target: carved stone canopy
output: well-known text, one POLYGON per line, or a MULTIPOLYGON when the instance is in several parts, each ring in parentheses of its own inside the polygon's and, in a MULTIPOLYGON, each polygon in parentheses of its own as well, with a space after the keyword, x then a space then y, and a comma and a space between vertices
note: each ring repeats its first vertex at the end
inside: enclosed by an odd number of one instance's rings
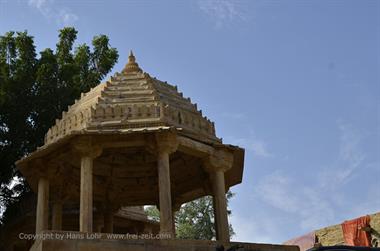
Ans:
POLYGON ((205 142, 219 143, 221 140, 216 137, 214 123, 207 118, 203 116, 201 111, 197 109, 197 105, 192 103, 190 98, 185 98, 182 93, 178 92, 177 87, 151 77, 148 73, 143 73, 136 62, 133 53, 129 57, 129 61, 122 73, 117 73, 107 81, 98 85, 87 93, 83 94, 80 100, 76 100, 74 104, 68 108, 68 111, 62 113, 62 118, 56 121, 55 125, 49 129, 45 137, 45 145, 48 145, 60 139, 79 132, 83 133, 106 132, 122 133, 130 131, 146 131, 172 127, 181 131, 180 134, 187 135, 205 142))
POLYGON ((45 137, 45 144, 34 152, 15 163, 33 190, 37 191, 38 179, 43 176, 49 179, 52 200, 64 198, 74 203, 79 201, 81 157, 86 156, 93 158, 93 203, 101 205, 106 201, 123 206, 157 205, 159 200, 158 191, 157 153, 160 151, 169 154, 171 191, 173 205, 178 205, 211 193, 209 176, 211 171, 223 169, 226 189, 241 182, 244 162, 244 149, 235 146, 223 144, 221 140, 216 137, 214 123, 202 115, 201 111, 178 91, 176 87, 151 77, 140 69, 132 53, 127 65, 121 73, 117 73, 110 80, 100 84, 85 94, 70 107, 47 133, 45 137), (53 198, 58 195, 63 198, 53 198))

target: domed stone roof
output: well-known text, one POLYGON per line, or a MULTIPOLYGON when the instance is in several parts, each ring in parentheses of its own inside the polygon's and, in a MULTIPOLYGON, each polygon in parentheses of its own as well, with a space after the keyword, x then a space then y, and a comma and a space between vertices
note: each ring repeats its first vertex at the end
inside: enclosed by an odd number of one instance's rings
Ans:
POLYGON ((190 98, 185 98, 182 93, 178 92, 177 87, 152 77, 148 73, 144 73, 138 65, 132 52, 129 54, 129 60, 122 73, 117 73, 106 82, 100 84, 86 93, 70 107, 67 112, 63 112, 61 120, 56 120, 56 124, 48 131, 45 137, 45 145, 48 145, 71 134, 102 133, 124 133, 140 131, 152 131, 164 129, 175 129, 179 133, 207 143, 218 143, 222 141, 216 137, 214 123, 207 118, 203 116, 201 111, 197 109, 197 105, 192 103, 190 98))
POLYGON ((46 134, 44 145, 15 163, 17 167, 26 179, 32 190, 37 192, 39 179, 45 176, 49 177, 52 200, 64 197, 67 202, 78 203, 81 189, 82 158, 89 155, 93 160, 93 201, 100 204, 110 201, 122 206, 159 205, 158 159, 161 151, 166 151, 170 168, 170 185, 173 205, 178 205, 212 193, 213 187, 210 174, 216 168, 223 170, 226 189, 242 182, 244 163, 244 149, 224 143, 216 137, 214 123, 207 119, 188 98, 184 98, 176 87, 156 79, 142 71, 131 52, 127 64, 121 73, 117 73, 107 81, 100 84, 86 93, 70 107, 46 134))

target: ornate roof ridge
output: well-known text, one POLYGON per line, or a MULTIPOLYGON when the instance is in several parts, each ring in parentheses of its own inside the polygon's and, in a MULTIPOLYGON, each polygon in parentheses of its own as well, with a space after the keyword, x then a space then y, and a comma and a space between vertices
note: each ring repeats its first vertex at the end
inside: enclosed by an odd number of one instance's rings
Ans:
POLYGON ((55 124, 47 132, 45 138, 45 144, 49 144, 72 133, 82 131, 97 130, 100 132, 105 132, 111 130, 125 130, 129 128, 142 129, 151 128, 159 126, 173 126, 183 131, 183 133, 194 135, 214 141, 220 141, 215 134, 215 125, 211 120, 202 114, 202 110, 198 110, 197 103, 192 103, 190 98, 184 97, 183 93, 178 91, 177 86, 172 85, 165 81, 159 80, 140 70, 132 52, 129 57, 128 67, 124 68, 122 72, 117 72, 106 81, 93 88, 89 91, 81 94, 81 98, 68 108, 67 112, 63 112, 61 119, 57 119, 55 124))

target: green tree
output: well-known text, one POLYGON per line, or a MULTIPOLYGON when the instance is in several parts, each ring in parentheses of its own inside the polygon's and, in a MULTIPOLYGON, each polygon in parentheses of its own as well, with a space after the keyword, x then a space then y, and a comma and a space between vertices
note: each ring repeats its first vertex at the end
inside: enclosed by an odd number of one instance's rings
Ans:
MULTIPOLYGON (((211 240, 216 238, 216 234, 214 224, 214 218, 213 201, 211 196, 206 196, 196 200, 186 203, 182 205, 179 211, 175 215, 176 237, 182 239, 198 239, 211 240)), ((159 221, 159 210, 154 206, 148 206, 145 210, 148 215, 152 220, 159 221)), ((227 203, 234 195, 230 190, 227 194, 227 203)), ((234 235, 234 233, 231 223, 229 226, 230 236, 234 235)), ((230 215, 232 211, 228 210, 228 214, 230 215)))
POLYGON ((16 195, 20 195, 24 191, 28 190, 27 186, 23 183, 10 191, 9 184, 12 178, 19 175, 14 165, 16 161, 43 144, 45 132, 54 124, 56 118, 60 118, 63 111, 79 97, 81 92, 87 92, 92 87, 96 86, 110 71, 117 61, 119 52, 114 48, 110 47, 108 37, 104 35, 95 36, 92 41, 92 50, 89 45, 83 44, 73 48, 77 37, 77 31, 71 27, 66 27, 59 31, 59 38, 55 50, 48 48, 44 50, 37 56, 33 37, 26 32, 8 32, 0 37, 0 207, 4 208, 15 200, 14 190, 18 189, 16 195))

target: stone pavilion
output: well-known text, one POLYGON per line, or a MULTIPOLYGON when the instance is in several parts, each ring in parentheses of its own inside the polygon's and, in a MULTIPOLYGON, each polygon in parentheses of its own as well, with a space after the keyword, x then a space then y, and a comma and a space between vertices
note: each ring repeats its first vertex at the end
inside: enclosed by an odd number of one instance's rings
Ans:
POLYGON ((174 86, 159 80, 142 71, 131 52, 125 68, 105 82, 100 84, 86 93, 63 113, 61 119, 57 119, 55 125, 46 133, 44 145, 31 154, 15 163, 32 189, 37 194, 36 221, 36 233, 58 232, 63 231, 62 224, 65 220, 61 214, 66 205, 76 205, 79 209, 79 233, 92 233, 100 230, 106 233, 112 233, 116 213, 120 208, 149 205, 157 205, 160 212, 160 232, 167 240, 148 241, 140 240, 133 241, 87 240, 37 240, 30 250, 196 250, 195 246, 203 245, 203 250, 213 250, 213 242, 204 243, 195 241, 187 244, 175 239, 174 212, 180 208, 182 204, 207 195, 212 195, 215 215, 215 226, 218 243, 229 243, 230 239, 225 195, 229 188, 242 182, 244 159, 244 149, 237 146, 225 144, 216 136, 214 123, 204 116, 200 110, 174 86), (94 225, 94 212, 101 212, 104 218, 104 225, 101 229, 94 225))

